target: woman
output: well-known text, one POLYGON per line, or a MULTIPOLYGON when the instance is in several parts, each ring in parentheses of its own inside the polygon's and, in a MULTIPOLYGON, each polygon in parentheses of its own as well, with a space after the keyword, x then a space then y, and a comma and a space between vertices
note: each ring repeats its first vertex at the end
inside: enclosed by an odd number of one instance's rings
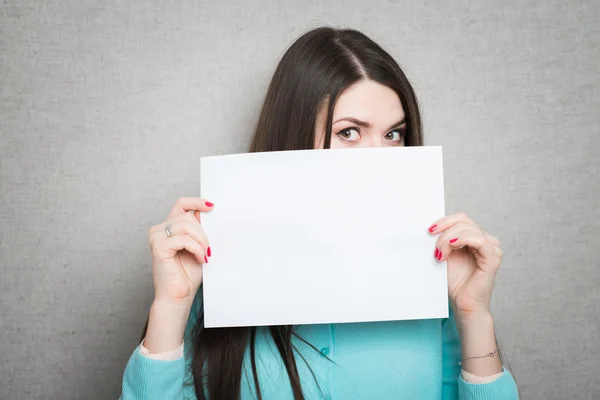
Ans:
MULTIPOLYGON (((503 368, 496 344, 490 300, 502 253, 498 241, 462 213, 444 217, 424 228, 437 237, 437 247, 431 253, 438 261, 447 261, 450 317, 446 319, 315 325, 204 329, 202 310, 202 264, 209 262, 212 250, 200 223, 200 214, 219 206, 201 198, 182 198, 175 204, 166 221, 151 228, 149 237, 153 258, 154 299, 141 343, 129 359, 123 379, 123 399, 179 399, 183 398, 214 399, 505 399, 518 399, 517 387, 509 371, 503 368)), ((390 55, 364 35, 356 31, 318 28, 300 37, 284 55, 273 76, 250 148, 250 152, 320 148, 415 146, 423 144, 420 115, 415 95, 403 72, 390 55)), ((397 184, 402 181, 389 174, 391 182, 397 184)))

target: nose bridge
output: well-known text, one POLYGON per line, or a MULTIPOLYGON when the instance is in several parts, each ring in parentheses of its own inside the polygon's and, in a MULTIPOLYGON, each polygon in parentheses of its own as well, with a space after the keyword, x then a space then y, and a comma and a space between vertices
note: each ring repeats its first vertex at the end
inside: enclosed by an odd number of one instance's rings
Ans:
POLYGON ((361 147, 369 148, 378 147, 383 147, 383 144, 380 137, 377 133, 372 127, 367 134, 365 134, 361 141, 361 147))

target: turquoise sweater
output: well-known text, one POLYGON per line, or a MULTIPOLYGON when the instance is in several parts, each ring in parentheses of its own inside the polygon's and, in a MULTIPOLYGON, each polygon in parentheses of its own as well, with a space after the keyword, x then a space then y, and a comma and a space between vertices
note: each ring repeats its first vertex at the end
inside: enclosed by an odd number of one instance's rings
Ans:
MULTIPOLYGON (((297 365, 305 398, 327 400, 444 399, 477 400, 518 399, 517 385, 507 368, 499 379, 487 384, 470 384, 462 379, 458 362, 461 357, 460 343, 454 318, 451 313, 449 319, 438 319, 360 323, 305 325, 297 327, 296 332, 321 351, 316 351, 296 338, 292 339, 306 361, 297 355, 297 365), (306 363, 308 363, 316 376, 316 383, 306 363)), ((185 357, 172 361, 153 360, 142 355, 137 347, 129 359, 124 373, 121 400, 144 399, 149 400, 196 399, 193 386, 183 383, 191 379, 190 360, 191 331, 202 303, 201 289, 194 302, 187 325, 184 343, 185 357)), ((260 388, 264 400, 285 400, 293 398, 287 374, 280 356, 266 328, 260 326, 257 330, 256 354, 260 388)), ((248 350, 243 368, 241 400, 256 399, 248 350)))

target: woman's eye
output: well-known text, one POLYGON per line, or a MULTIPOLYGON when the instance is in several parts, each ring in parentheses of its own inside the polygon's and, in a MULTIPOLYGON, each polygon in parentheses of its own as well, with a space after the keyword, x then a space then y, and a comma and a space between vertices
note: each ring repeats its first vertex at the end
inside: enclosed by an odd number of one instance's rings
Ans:
POLYGON ((351 141, 356 141, 360 139, 360 134, 357 128, 347 128, 337 133, 337 135, 344 139, 344 140, 351 141))
POLYGON ((385 135, 385 137, 387 140, 396 141, 400 141, 404 135, 404 131, 398 130, 393 130, 395 131, 391 131, 385 135))

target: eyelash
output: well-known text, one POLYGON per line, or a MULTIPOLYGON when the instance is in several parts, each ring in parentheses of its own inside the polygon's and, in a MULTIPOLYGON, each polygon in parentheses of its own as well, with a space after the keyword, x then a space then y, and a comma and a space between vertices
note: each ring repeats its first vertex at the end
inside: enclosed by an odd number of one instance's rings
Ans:
POLYGON ((336 135, 340 136, 342 133, 348 131, 352 130, 356 130, 359 134, 360 136, 361 132, 361 131, 359 127, 355 126, 351 126, 343 129, 336 133, 336 135))
POLYGON ((402 138, 406 135, 407 129, 405 128, 396 128, 398 129, 394 129, 388 132, 386 135, 393 132, 398 132, 400 134, 400 138, 402 138))
MULTIPOLYGON (((356 126, 352 126, 352 127, 345 128, 334 134, 338 136, 339 136, 344 132, 351 130, 356 130, 359 134, 360 136, 361 132, 360 127, 356 126)), ((407 128, 396 128, 386 133, 386 135, 393 132, 397 132, 400 134, 400 138, 406 137, 405 136, 407 132, 407 128)))

